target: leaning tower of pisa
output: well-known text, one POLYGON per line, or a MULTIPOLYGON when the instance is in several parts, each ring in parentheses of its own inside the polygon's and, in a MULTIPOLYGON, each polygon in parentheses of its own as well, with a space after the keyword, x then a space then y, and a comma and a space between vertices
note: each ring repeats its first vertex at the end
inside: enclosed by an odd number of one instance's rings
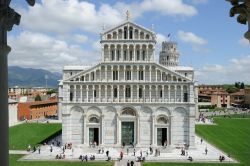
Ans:
POLYGON ((165 66, 170 67, 178 66, 179 64, 179 53, 177 49, 177 43, 173 42, 169 41, 171 42, 164 41, 163 43, 162 41, 162 49, 160 53, 159 62, 160 64, 165 66))

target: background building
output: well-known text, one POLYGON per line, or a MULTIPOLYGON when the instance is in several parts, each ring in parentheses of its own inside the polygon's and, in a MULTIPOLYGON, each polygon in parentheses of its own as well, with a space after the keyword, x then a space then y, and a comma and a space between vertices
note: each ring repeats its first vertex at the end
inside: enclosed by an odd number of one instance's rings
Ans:
POLYGON ((38 101, 26 102, 22 103, 18 103, 18 118, 19 120, 23 120, 27 119, 27 120, 43 118, 50 116, 57 116, 58 106, 58 100, 56 99, 51 99, 53 100, 38 101))
POLYGON ((12 99, 9 99, 8 102, 9 108, 8 106, 9 110, 9 126, 12 126, 18 122, 18 108, 17 110, 18 106, 18 102, 12 99))

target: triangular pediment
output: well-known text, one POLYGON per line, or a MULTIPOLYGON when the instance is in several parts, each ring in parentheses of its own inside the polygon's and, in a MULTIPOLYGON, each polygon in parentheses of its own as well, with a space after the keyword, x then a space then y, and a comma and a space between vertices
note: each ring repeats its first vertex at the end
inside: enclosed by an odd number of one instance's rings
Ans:
POLYGON ((120 24, 111 28, 107 28, 109 29, 103 31, 102 34, 103 35, 105 35, 114 32, 112 31, 116 31, 123 28, 125 26, 127 26, 132 27, 141 31, 142 32, 149 34, 153 36, 155 36, 155 33, 151 30, 140 25, 135 23, 128 20, 124 22, 123 22, 120 24))

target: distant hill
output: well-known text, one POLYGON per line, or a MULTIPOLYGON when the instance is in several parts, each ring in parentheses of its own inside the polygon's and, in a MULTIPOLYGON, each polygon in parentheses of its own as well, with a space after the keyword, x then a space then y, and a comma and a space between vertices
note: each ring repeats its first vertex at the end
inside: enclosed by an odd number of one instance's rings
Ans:
POLYGON ((9 87, 17 86, 24 87, 45 87, 46 85, 45 75, 47 75, 47 87, 51 87, 52 88, 57 87, 58 83, 58 79, 59 81, 62 77, 62 74, 60 73, 55 73, 45 70, 41 69, 25 68, 20 67, 16 66, 10 66, 8 67, 9 71, 9 77, 8 84, 9 82, 9 87))

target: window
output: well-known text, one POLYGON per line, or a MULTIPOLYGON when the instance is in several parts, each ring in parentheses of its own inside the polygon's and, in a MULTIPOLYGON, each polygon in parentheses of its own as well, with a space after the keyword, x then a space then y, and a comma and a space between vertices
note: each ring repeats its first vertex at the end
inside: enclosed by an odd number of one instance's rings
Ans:
POLYGON ((126 80, 131 80, 131 71, 126 71, 126 80))
POLYGON ((113 80, 118 80, 118 71, 113 71, 113 80))
POLYGON ((133 37, 133 30, 134 29, 130 28, 129 33, 129 38, 132 39, 133 37))
POLYGON ((185 78, 187 75, 187 73, 185 73, 185 78))
POLYGON ((128 60, 127 59, 127 53, 125 49, 124 51, 124 61, 128 60))
POLYGON ((120 50, 117 50, 117 61, 121 60, 120 59, 120 50))
POLYGON ((143 59, 144 62, 145 60, 145 51, 144 49, 142 53, 143 59))
POLYGON ((111 52, 111 60, 114 61, 115 60, 114 51, 113 49, 111 52))
POLYGON ((73 92, 70 92, 70 101, 73 101, 73 92))
POLYGON ((142 88, 139 88, 139 98, 142 98, 142 88))
POLYGON ((84 81, 84 76, 81 76, 81 81, 84 81))
POLYGON ((96 79, 95 78, 95 76, 93 72, 92 74, 92 80, 96 79))
POLYGON ((124 27, 124 39, 127 39, 127 27, 124 27))
POLYGON ((130 98, 131 96, 131 91, 130 87, 126 87, 126 93, 125 94, 126 98, 130 98))
POLYGON ((96 90, 94 90, 94 97, 96 97, 96 90))
POLYGON ((184 97, 183 95, 184 99, 184 102, 188 102, 188 93, 184 93, 184 97))
POLYGON ((163 94, 162 90, 160 90, 160 98, 162 98, 163 94))
POLYGON ((113 94, 114 98, 117 98, 117 88, 114 88, 114 90, 113 94))
POLYGON ((140 58, 140 52, 141 51, 137 50, 137 59, 139 62, 140 58))
POLYGON ((139 80, 143 80, 143 71, 139 71, 139 80))
POLYGON ((72 72, 70 72, 70 76, 72 76, 72 72))
POLYGON ((130 61, 132 61, 133 54, 131 50, 130 53, 130 61))

